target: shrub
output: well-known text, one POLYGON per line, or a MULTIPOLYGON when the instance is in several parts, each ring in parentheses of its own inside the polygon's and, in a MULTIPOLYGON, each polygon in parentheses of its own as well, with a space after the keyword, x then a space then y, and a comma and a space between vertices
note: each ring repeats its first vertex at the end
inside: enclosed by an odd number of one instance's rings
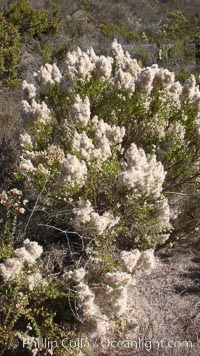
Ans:
MULTIPOLYGON (((0 316, 1 322, 0 329, 1 333, 0 348, 2 352, 9 350, 16 349, 23 354, 32 349, 35 353, 39 352, 37 348, 45 349, 45 345, 41 346, 41 339, 44 334, 56 341, 67 337, 68 330, 66 328, 71 318, 74 322, 71 311, 73 304, 74 296, 72 291, 65 290, 65 286, 63 287, 63 281, 53 279, 45 273, 45 269, 40 257, 43 252, 43 248, 36 242, 25 239, 21 248, 14 248, 21 238, 17 235, 23 234, 18 225, 20 215, 24 214, 27 201, 23 199, 23 195, 21 191, 15 188, 8 191, 3 191, 0 195, 0 211, 1 215, 0 236, 0 316)), ((57 356, 62 355, 62 351, 56 351, 57 356)), ((67 353, 68 347, 66 343, 65 348, 67 353)))
POLYGON ((19 153, 18 153, 16 145, 12 137, 8 133, 2 137, 0 141, 0 189, 7 189, 12 184, 10 183, 14 180, 14 176, 13 173, 17 170, 17 166, 19 162, 19 153))
POLYGON ((180 37, 181 38, 187 38, 187 29, 188 21, 187 19, 181 11, 177 11, 175 12, 170 12, 167 19, 166 24, 163 25, 163 30, 168 37, 169 35, 171 39, 175 40, 180 37))
POLYGON ((19 83, 15 80, 17 76, 17 67, 21 57, 20 57, 22 45, 23 37, 29 35, 29 36, 41 38, 42 35, 56 32, 60 28, 61 22, 61 15, 57 8, 53 3, 49 2, 49 10, 41 9, 36 11, 28 0, 15 0, 6 6, 2 14, 0 14, 0 39, 1 43, 0 52, 0 80, 3 80, 11 86, 15 86, 19 83))
POLYGON ((16 75, 17 65, 19 61, 20 57, 21 47, 21 41, 20 36, 18 31, 14 26, 14 25, 10 23, 6 20, 4 16, 0 15, 0 40, 1 44, 0 49, 0 80, 2 80, 8 77, 15 77, 16 75))
MULTIPOLYGON (((32 117, 34 123, 28 132, 21 136, 21 143, 23 147, 23 154, 21 162, 21 174, 30 185, 29 189, 35 197, 43 189, 43 205, 49 208, 60 209, 66 201, 68 205, 68 214, 63 218, 79 232, 86 232, 95 237, 94 243, 100 254, 104 245, 110 248, 116 239, 117 246, 125 245, 129 248, 138 247, 145 249, 155 245, 155 241, 165 239, 165 230, 170 228, 169 215, 162 223, 157 215, 163 204, 167 206, 167 202, 161 194, 165 176, 165 172, 161 162, 157 162, 156 156, 152 154, 153 142, 147 144, 148 154, 141 148, 132 143, 129 123, 134 111, 141 111, 141 115, 145 115, 145 103, 143 97, 137 104, 130 94, 134 89, 134 82, 130 81, 131 75, 116 67, 116 74, 110 78, 114 64, 112 57, 96 57, 96 69, 88 55, 84 56, 88 67, 82 67, 80 73, 78 67, 70 62, 73 57, 78 62, 84 54, 77 52, 68 55, 68 74, 73 84, 71 91, 61 88, 64 84, 63 79, 56 65, 46 65, 42 67, 38 74, 43 93, 47 99, 48 107, 45 102, 37 103, 35 99, 36 92, 33 86, 24 82, 24 97, 28 99, 23 101, 23 112, 28 121, 32 117), (123 102, 124 110, 121 114, 120 110, 123 102), (51 115, 48 106, 52 108, 51 115), (136 160, 131 160, 134 155, 136 160), (90 70, 94 72, 94 78, 90 70)), ((137 63, 127 58, 133 66, 134 76, 141 71, 137 63)), ((138 129, 136 124, 133 130, 138 129)))
MULTIPOLYGON (((36 73, 38 87, 23 81, 22 115, 26 123, 26 128, 19 138, 22 152, 18 177, 27 197, 34 206, 25 228, 25 234, 43 244, 43 250, 47 255, 53 232, 58 246, 63 236, 66 258, 62 266, 58 267, 58 279, 47 269, 42 273, 42 267, 37 263, 38 272, 51 283, 56 284, 53 296, 57 308, 60 299, 59 295, 64 293, 69 299, 65 310, 71 309, 75 317, 77 332, 83 333, 90 340, 99 339, 108 332, 125 332, 134 323, 137 311, 134 305, 136 292, 133 281, 144 273, 150 273, 157 263, 154 254, 155 247, 169 239, 172 228, 172 221, 176 219, 176 214, 171 208, 174 197, 193 193, 199 186, 199 176, 200 92, 193 75, 183 84, 176 82, 174 73, 154 65, 143 69, 115 40, 111 46, 112 56, 97 56, 92 48, 84 53, 80 48, 67 54, 66 68, 62 75, 56 64, 46 64, 36 73)), ((37 317, 33 316, 31 321, 35 336, 42 332, 55 334, 57 327, 59 332, 73 326, 63 312, 58 321, 54 318, 45 325, 43 314, 38 327, 37 317)), ((16 249, 13 243, 13 249, 1 266, 1 273, 3 280, 17 259, 25 253, 24 248, 16 249)), ((21 264, 18 278, 26 276, 26 264, 21 264)), ((52 302, 49 298, 46 306, 43 297, 40 306, 44 311, 44 305, 52 311, 52 302)), ((15 283, 22 288, 23 284, 17 277, 4 282, 15 283)), ((40 291, 35 288, 34 292, 40 300, 40 291)), ((24 287, 26 298, 30 297, 26 287, 24 287)), ((4 192, 3 205, 6 201, 4 192)), ((29 303, 36 303, 30 298, 29 303)))
POLYGON ((86 232, 95 237, 94 243, 101 248, 107 244, 107 248, 113 245, 120 247, 145 249, 165 240, 170 230, 170 214, 167 199, 162 193, 162 189, 178 192, 187 192, 187 182, 195 181, 199 175, 197 160, 199 149, 199 92, 195 84, 195 77, 190 77, 183 86, 174 80, 174 74, 155 65, 143 69, 114 41, 113 46, 113 57, 96 56, 93 51, 85 53, 80 50, 68 54, 66 76, 62 76, 56 65, 45 65, 38 73, 38 79, 41 84, 41 96, 46 98, 46 102, 36 102, 35 97, 36 93, 34 87, 24 82, 24 91, 23 112, 26 118, 33 121, 33 125, 22 138, 23 154, 21 164, 21 171, 29 185, 29 191, 35 196, 43 189, 43 205, 47 207, 62 208, 67 201, 68 213, 63 218, 79 232, 86 232))
POLYGON ((51 32, 56 32, 60 26, 61 16, 57 8, 53 3, 49 2, 50 6, 50 10, 41 9, 36 11, 28 0, 14 0, 11 4, 7 9, 5 13, 5 16, 9 22, 11 22, 18 30, 22 35, 27 33, 31 36, 35 37, 39 37, 43 34, 51 32))
POLYGON ((112 37, 116 37, 114 36, 120 35, 124 38, 128 40, 137 40, 139 39, 139 35, 135 32, 124 29, 115 24, 111 23, 112 24, 104 24, 100 25, 101 31, 101 32, 107 36, 112 37))

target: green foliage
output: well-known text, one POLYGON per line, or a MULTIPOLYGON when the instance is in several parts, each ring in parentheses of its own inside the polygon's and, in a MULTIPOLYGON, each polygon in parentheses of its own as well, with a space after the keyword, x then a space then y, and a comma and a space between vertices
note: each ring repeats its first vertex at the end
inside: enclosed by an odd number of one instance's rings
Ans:
MULTIPOLYGON (((7 135, 4 135, 2 139, 0 141, 0 188, 3 189, 7 189, 10 185, 13 179, 13 172, 16 171, 17 167, 17 163, 19 158, 19 154, 17 150, 16 144, 10 134, 7 133, 7 135)), ((4 119, 8 122, 8 116, 4 119)))
POLYGON ((83 14, 87 17, 90 22, 94 22, 94 16, 89 13, 88 11, 84 10, 83 9, 83 14))
MULTIPOLYGON (((0 327, 1 337, 0 345, 2 350, 12 350, 18 346, 18 344, 26 344, 29 351, 34 345, 29 338, 30 335, 38 340, 46 337, 48 339, 57 342, 60 347, 60 340, 71 336, 68 330, 68 325, 71 317, 73 319, 71 308, 74 297, 68 293, 63 291, 60 283, 51 280, 50 283, 43 285, 41 283, 34 288, 34 290, 30 290, 27 281, 27 279, 31 272, 29 269, 18 277, 15 281, 11 281, 5 285, 1 283, 0 290, 0 303, 1 301, 0 312, 1 323, 0 327), (18 343, 13 344, 12 340, 18 340, 18 343), (70 298, 71 300, 71 304, 69 304, 70 298)), ((70 346, 68 349, 66 342, 65 348, 58 347, 60 348, 54 351, 55 356, 62 356, 64 351, 67 354, 71 354, 70 346)))
MULTIPOLYGON (((54 33, 60 29, 61 23, 61 14, 55 4, 48 0, 49 10, 42 9, 36 11, 28 0, 14 0, 6 7, 4 12, 0 14, 0 44, 1 42, 0 51, 0 79, 6 82, 11 87, 19 87, 19 80, 17 77, 17 69, 21 56, 22 44, 27 36, 35 37, 41 39, 42 35, 54 33)), ((50 55, 48 48, 44 47, 41 47, 41 52, 44 59, 49 61, 50 55)))
POLYGON ((190 77, 190 73, 186 71, 183 70, 181 71, 176 72, 176 79, 182 83, 183 83, 190 77))
POLYGON ((43 47, 40 43, 39 46, 39 50, 41 54, 43 62, 46 63, 52 63, 52 51, 48 45, 43 45, 43 47))
POLYGON ((18 232, 18 218, 19 212, 15 208, 16 205, 17 209, 21 202, 20 201, 17 196, 8 193, 8 194, 4 191, 3 191, 0 196, 0 214, 1 218, 0 223, 0 263, 5 261, 8 258, 13 256, 14 250, 15 237, 17 236, 18 232), (4 194, 8 195, 6 196, 6 198, 4 194))
POLYGON ((103 34, 104 34, 107 36, 114 38, 116 35, 120 35, 127 40, 137 40, 139 39, 139 35, 135 32, 126 30, 113 23, 109 23, 111 24, 104 24, 100 25, 100 28, 103 34))
POLYGON ((59 61, 61 59, 65 58, 67 52, 72 48, 74 43, 73 42, 75 41, 75 37, 73 37, 69 44, 64 43, 59 46, 55 51, 53 54, 53 57, 57 60, 55 61, 59 61))
POLYGON ((20 36, 18 31, 12 23, 8 22, 4 16, 0 15, 0 44, 1 42, 0 51, 0 80, 4 80, 6 78, 15 78, 17 73, 17 66, 20 59, 21 47, 21 41, 20 36))
POLYGON ((193 41, 195 46, 195 55, 197 64, 200 64, 200 36, 198 36, 196 35, 193 41))
POLYGON ((48 11, 44 9, 36 10, 32 7, 31 3, 27 0, 14 0, 8 8, 5 14, 6 18, 16 27, 21 34, 25 34, 27 33, 31 36, 35 37, 39 37, 43 34, 54 32, 58 31, 60 24, 61 16, 57 8, 54 4, 50 2, 50 8, 48 11))
POLYGON ((186 30, 187 20, 183 13, 179 11, 175 12, 170 12, 167 18, 167 20, 162 29, 163 30, 163 34, 166 38, 169 37, 170 37, 170 39, 174 40, 181 37, 183 38, 187 35, 186 30))
MULTIPOLYGON (((20 273, 6 281, 0 275, 0 331, 1 335, 0 348, 2 352, 15 349, 24 351, 25 346, 23 344, 27 345, 27 350, 31 350, 35 345, 29 337, 33 337, 37 340, 44 338, 57 342, 59 346, 62 339, 73 337, 73 329, 68 325, 77 324, 77 320, 73 314, 75 299, 75 294, 72 283, 65 277, 58 279, 54 275, 50 275, 46 267, 40 261, 33 264, 25 262, 20 273), (35 280, 34 287, 31 285, 30 278, 39 272, 42 279, 35 280)), ((0 227, 0 264, 5 262, 10 258, 16 258, 15 251, 16 246, 22 238, 22 230, 21 232, 15 201, 12 196, 7 192, 8 196, 12 198, 5 204, 1 202, 5 201, 4 196, 0 196, 0 214, 1 218, 0 227)), ((65 342, 65 347, 56 349, 54 353, 57 356, 70 355, 74 354, 70 347, 65 342)))

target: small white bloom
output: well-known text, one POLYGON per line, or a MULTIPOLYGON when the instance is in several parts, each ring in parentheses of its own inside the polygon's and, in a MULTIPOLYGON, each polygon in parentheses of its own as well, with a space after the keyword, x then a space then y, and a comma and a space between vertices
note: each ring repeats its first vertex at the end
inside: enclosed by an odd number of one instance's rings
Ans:
POLYGON ((82 124, 80 125, 86 126, 88 123, 90 119, 90 102, 88 97, 86 97, 83 99, 79 96, 81 95, 77 95, 75 99, 75 101, 71 109, 70 114, 73 121, 74 119, 75 123, 77 123, 82 124))
POLYGON ((17 258, 8 258, 4 264, 0 264, 0 273, 6 283, 9 280, 13 280, 21 271, 23 266, 23 262, 17 258))
POLYGON ((31 100, 31 99, 35 98, 36 94, 36 89, 34 85, 32 84, 28 84, 25 79, 22 83, 22 95, 23 99, 27 99, 31 100))
POLYGON ((80 268, 75 270, 74 270, 72 274, 72 279, 77 282, 82 282, 84 279, 86 272, 84 268, 80 268))
POLYGON ((121 259, 123 262, 128 271, 132 273, 137 264, 138 261, 141 255, 141 252, 137 249, 130 251, 122 251, 120 254, 121 259))

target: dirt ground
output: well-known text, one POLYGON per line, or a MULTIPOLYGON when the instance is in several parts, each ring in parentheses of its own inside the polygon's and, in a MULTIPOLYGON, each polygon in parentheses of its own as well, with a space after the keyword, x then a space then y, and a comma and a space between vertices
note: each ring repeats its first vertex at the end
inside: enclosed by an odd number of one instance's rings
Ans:
POLYGON ((200 355, 200 342, 199 338, 200 332, 200 271, 200 241, 192 236, 188 236, 184 238, 180 238, 179 242, 172 249, 162 250, 157 253, 158 261, 158 265, 154 272, 144 278, 138 281, 137 286, 142 297, 145 297, 150 307, 150 311, 148 317, 149 322, 144 326, 141 322, 139 334, 142 339, 155 341, 155 346, 151 351, 137 350, 136 355, 173 356, 192 355, 196 356, 200 355), (163 340, 166 347, 162 348, 161 340, 163 340), (168 342, 171 345, 173 340, 173 347, 168 347, 168 342), (157 343, 160 342, 159 348, 157 343))

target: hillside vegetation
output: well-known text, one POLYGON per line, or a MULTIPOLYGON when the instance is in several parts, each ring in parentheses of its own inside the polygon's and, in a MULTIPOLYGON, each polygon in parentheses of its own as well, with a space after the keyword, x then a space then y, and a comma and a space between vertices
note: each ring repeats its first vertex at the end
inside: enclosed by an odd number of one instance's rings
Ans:
POLYGON ((100 1, 4 0, 0 6, 0 78, 1 82, 0 151, 0 354, 5 355, 53 355, 57 356, 80 355, 146 355, 150 353, 171 355, 171 350, 178 355, 198 355, 199 281, 199 259, 198 255, 200 219, 199 209, 200 197, 200 95, 199 82, 200 36, 199 30, 200 14, 196 1, 120 1, 104 0, 100 1), (143 344, 138 347, 131 341, 141 339, 143 344))

